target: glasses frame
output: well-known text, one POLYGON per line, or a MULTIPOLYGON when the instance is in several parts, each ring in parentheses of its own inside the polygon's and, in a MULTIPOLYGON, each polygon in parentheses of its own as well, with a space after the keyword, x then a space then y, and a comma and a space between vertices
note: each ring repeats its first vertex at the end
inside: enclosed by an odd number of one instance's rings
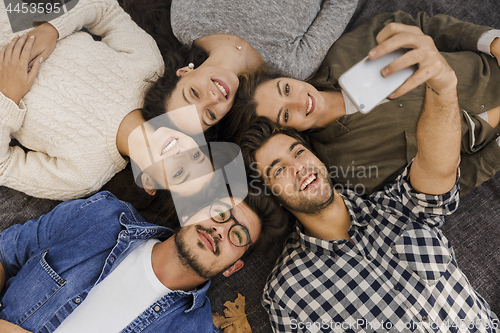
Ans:
POLYGON ((231 206, 221 201, 217 201, 210 206, 210 210, 209 211, 211 219, 215 222, 221 224, 226 223, 232 220, 234 221, 234 224, 229 228, 228 233, 228 239, 231 243, 232 244, 237 247, 244 247, 248 245, 252 246, 253 242, 251 238, 250 233, 250 232, 246 226, 242 224, 234 217, 231 206), (247 232, 249 240, 247 244, 241 245, 234 244, 230 236, 231 230, 238 225, 239 225, 247 232), (215 205, 220 205, 220 204, 227 208, 226 213, 228 210, 230 215, 229 218, 225 221, 221 222, 217 221, 213 218, 212 211, 212 207, 215 205))

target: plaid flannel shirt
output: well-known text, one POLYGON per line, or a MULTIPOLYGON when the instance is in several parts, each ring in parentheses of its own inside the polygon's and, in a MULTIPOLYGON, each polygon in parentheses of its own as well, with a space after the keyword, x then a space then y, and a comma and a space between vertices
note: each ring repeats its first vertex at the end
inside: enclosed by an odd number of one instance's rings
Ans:
POLYGON ((299 222, 287 240, 284 250, 267 281, 262 302, 269 313, 274 332, 497 332, 498 319, 481 296, 474 291, 465 275, 458 269, 452 248, 440 229, 446 216, 457 209, 459 198, 458 180, 451 192, 437 196, 418 193, 411 186, 407 178, 411 166, 407 167, 394 183, 364 199, 349 190, 343 198, 352 220, 349 235, 356 245, 346 240, 327 241, 305 235, 299 222))

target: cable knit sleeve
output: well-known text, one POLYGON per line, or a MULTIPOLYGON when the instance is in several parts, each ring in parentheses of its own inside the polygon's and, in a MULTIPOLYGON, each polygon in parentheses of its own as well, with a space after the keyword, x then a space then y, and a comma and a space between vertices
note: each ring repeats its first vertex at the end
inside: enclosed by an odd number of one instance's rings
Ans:
POLYGON ((86 196, 99 190, 115 173, 120 171, 126 164, 116 147, 116 134, 120 123, 127 113, 141 106, 143 93, 150 79, 163 70, 163 60, 154 40, 134 23, 115 0, 80 0, 73 10, 51 22, 59 31, 63 40, 59 40, 54 51, 44 63, 30 91, 24 98, 25 106, 18 107, 2 95, 0 101, 0 184, 37 197, 59 200, 68 200, 86 196), (87 33, 79 32, 68 35, 84 26, 92 33, 102 37, 102 42, 95 42, 87 33), (27 152, 20 147, 8 147, 12 135, 24 146, 32 149, 27 152))
MULTIPOLYGON (((137 66, 143 64, 149 68, 155 68, 160 69, 163 65, 161 55, 154 39, 135 24, 127 13, 121 8, 116 0, 80 0, 74 8, 64 15, 49 22, 59 31, 59 39, 64 38, 74 32, 86 28, 92 34, 102 37, 101 41, 117 52, 123 57, 128 56, 127 62, 132 57, 139 60, 137 66), (145 59, 149 59, 149 63, 144 62, 145 59)), ((144 68, 136 68, 139 70, 144 70, 144 68)))
POLYGON ((26 108, 22 100, 18 106, 12 100, 8 98, 0 91, 0 175, 3 174, 3 171, 8 163, 9 157, 11 154, 11 150, 15 150, 14 147, 9 147, 11 139, 11 133, 17 131, 22 126, 26 112, 26 108))
MULTIPOLYGON (((60 179, 66 175, 75 173, 74 168, 71 164, 51 157, 44 153, 31 151, 25 152, 20 146, 9 146, 11 139, 11 133, 16 132, 22 126, 26 113, 26 107, 21 100, 19 106, 0 92, 0 185, 5 185, 10 187, 11 183, 19 183, 24 184, 22 190, 27 194, 40 197, 57 200, 63 200, 85 196, 98 189, 72 189, 72 184, 64 184, 60 179), (49 189, 41 184, 53 184, 55 188, 49 189)), ((17 185, 13 187, 19 189, 17 185)))

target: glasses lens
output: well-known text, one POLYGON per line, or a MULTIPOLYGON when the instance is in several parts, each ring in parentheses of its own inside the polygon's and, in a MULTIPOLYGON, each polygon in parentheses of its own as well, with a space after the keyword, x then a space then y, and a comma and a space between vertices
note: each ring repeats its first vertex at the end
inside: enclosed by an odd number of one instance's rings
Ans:
POLYGON ((212 204, 210 213, 213 220, 219 223, 223 223, 228 221, 229 220, 231 215, 230 212, 230 207, 221 203, 219 204, 212 204))
POLYGON ((232 243, 236 246, 246 246, 250 241, 250 236, 247 229, 243 226, 239 224, 234 224, 230 231, 230 239, 232 243))

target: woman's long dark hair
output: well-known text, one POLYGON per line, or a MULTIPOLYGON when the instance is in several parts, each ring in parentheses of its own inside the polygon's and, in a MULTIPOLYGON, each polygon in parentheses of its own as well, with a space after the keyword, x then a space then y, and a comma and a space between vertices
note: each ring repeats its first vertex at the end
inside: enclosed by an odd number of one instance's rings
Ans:
POLYGON ((120 4, 124 9, 138 25, 155 39, 164 58, 171 52, 179 49, 182 45, 174 35, 171 27, 170 14, 171 0, 119 0, 120 4))

